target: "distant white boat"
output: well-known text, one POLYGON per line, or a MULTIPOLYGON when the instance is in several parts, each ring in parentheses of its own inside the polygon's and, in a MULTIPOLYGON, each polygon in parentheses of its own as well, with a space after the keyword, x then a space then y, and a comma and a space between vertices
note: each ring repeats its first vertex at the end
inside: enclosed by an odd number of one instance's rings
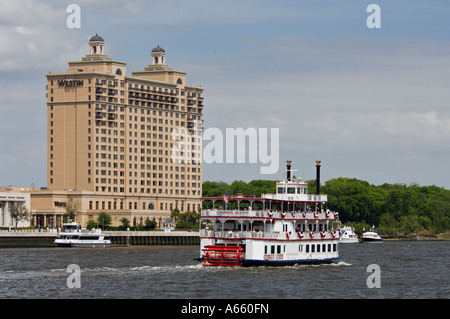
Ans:
POLYGON ((86 229, 82 229, 80 224, 74 222, 70 223, 64 223, 63 226, 64 231, 59 233, 57 238, 54 242, 57 247, 107 247, 112 245, 109 235, 104 234, 99 230, 94 230, 90 231, 86 229))
POLYGON ((377 232, 375 226, 373 226, 368 232, 364 232, 362 237, 362 241, 365 242, 382 242, 383 240, 384 239, 380 237, 377 232))
POLYGON ((339 241, 339 243, 358 243, 359 241, 357 236, 355 232, 354 233, 354 229, 348 226, 344 226, 340 231, 341 231, 341 235, 339 241))

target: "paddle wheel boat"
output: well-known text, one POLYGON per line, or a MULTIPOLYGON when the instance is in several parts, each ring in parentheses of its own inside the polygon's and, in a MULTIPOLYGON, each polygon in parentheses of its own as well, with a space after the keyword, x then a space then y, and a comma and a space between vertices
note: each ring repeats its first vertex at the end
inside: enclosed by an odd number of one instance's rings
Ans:
POLYGON ((287 179, 276 183, 276 194, 262 194, 260 198, 242 195, 229 196, 226 192, 223 197, 207 198, 201 200, 213 203, 213 209, 203 209, 201 213, 201 222, 209 226, 200 230, 200 257, 196 259, 201 261, 204 266, 281 266, 301 264, 333 263, 340 259, 338 252, 338 244, 340 237, 339 231, 330 227, 338 217, 338 213, 322 208, 327 201, 327 195, 320 193, 320 161, 316 162, 317 171, 316 194, 308 194, 308 185, 299 178, 291 177, 291 161, 287 161, 287 179), (216 201, 223 201, 223 208, 214 208, 216 201), (231 202, 237 203, 236 209, 226 209, 231 202))

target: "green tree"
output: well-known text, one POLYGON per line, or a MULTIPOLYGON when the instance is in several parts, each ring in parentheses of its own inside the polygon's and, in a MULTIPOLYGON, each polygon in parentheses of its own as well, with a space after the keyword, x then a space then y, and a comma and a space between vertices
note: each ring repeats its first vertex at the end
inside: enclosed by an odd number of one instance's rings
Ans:
POLYGON ((384 210, 385 199, 387 195, 385 191, 374 186, 365 181, 363 181, 353 178, 344 178, 340 178, 332 179, 327 181, 322 189, 324 193, 328 194, 328 202, 326 206, 332 210, 339 212, 340 219, 344 222, 350 221, 359 222, 376 223, 384 210))
POLYGON ((201 214, 195 211, 187 211, 179 214, 179 218, 176 222, 175 228, 178 229, 197 229, 198 227, 198 222, 200 215, 201 214))
POLYGON ((207 181, 202 184, 202 196, 205 197, 217 197, 222 196, 222 195, 225 191, 226 190, 231 190, 230 185, 222 181, 207 181))
POLYGON ((103 230, 108 227, 112 223, 112 219, 110 215, 105 212, 101 211, 103 212, 100 212, 97 219, 98 225, 102 227, 103 230))
POLYGON ((146 219, 145 222, 145 226, 144 224, 145 229, 151 230, 149 229, 155 229, 156 227, 156 221, 154 220, 146 219))
POLYGON ((71 220, 71 221, 75 221, 75 218, 78 213, 79 213, 78 208, 78 204, 79 203, 70 201, 66 203, 65 208, 66 213, 65 213, 64 217, 67 222, 71 220))
POLYGON ((120 231, 121 230, 125 230, 130 227, 130 220, 128 220, 128 219, 124 217, 120 219, 120 222, 123 224, 119 226, 120 231))
POLYGON ((176 208, 172 210, 170 216, 172 218, 176 221, 180 218, 180 212, 178 208, 176 208))
POLYGON ((276 182, 278 181, 268 180, 252 180, 249 184, 248 182, 249 187, 253 189, 253 193, 254 193, 256 197, 261 197, 261 194, 268 193, 275 193, 276 191, 276 182))
POLYGON ((236 180, 231 183, 230 188, 228 191, 229 194, 235 194, 250 195, 254 195, 254 191, 249 184, 241 180, 236 180))
POLYGON ((87 229, 93 229, 97 228, 98 224, 95 220, 91 219, 87 221, 86 226, 87 229))
POLYGON ((17 228, 18 223, 23 220, 29 221, 29 214, 28 210, 23 203, 13 202, 8 206, 9 213, 11 217, 15 222, 15 227, 17 228))
POLYGON ((414 215, 410 216, 401 216, 400 218, 400 222, 403 232, 410 234, 411 233, 417 233, 421 230, 423 229, 423 228, 419 222, 418 216, 417 215, 414 215))

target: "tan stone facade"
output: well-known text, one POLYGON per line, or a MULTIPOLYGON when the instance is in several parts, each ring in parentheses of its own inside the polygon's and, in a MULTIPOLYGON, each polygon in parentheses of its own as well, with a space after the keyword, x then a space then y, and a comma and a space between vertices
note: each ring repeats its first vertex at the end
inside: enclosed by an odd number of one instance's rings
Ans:
POLYGON ((151 51, 152 63, 141 71, 133 72, 131 76, 126 76, 126 63, 113 60, 104 54, 104 40, 96 35, 89 40, 90 53, 79 61, 70 62, 66 72, 47 74, 47 189, 32 193, 31 208, 35 225, 41 218, 48 220, 45 215, 54 216, 55 226, 65 212, 64 205, 68 202, 76 203, 81 214, 77 218, 83 225, 90 219, 96 219, 99 212, 104 211, 112 216, 113 225, 119 225, 122 217, 129 219, 132 225, 143 224, 147 218, 159 221, 169 215, 172 209, 178 208, 181 212, 200 209, 202 185, 201 144, 201 129, 203 105, 203 87, 186 85, 186 73, 169 68, 165 63, 165 51, 158 46, 151 51))

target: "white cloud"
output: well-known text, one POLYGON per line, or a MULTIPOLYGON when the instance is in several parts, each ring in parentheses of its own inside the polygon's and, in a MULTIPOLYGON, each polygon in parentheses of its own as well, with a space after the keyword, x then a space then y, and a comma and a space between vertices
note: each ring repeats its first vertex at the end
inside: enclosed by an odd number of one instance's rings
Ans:
MULTIPOLYGON (((21 165, 32 159, 20 153, 27 150, 43 165, 39 177, 45 176, 45 124, 45 75, 48 71, 57 72, 66 70, 68 61, 81 59, 87 52, 87 39, 97 32, 106 39, 108 56, 127 62, 129 70, 145 68, 149 50, 162 38, 169 47, 167 59, 171 67, 188 72, 188 83, 205 87, 205 127, 280 127, 280 177, 284 176, 284 159, 290 159, 307 166, 318 158, 325 161, 329 176, 350 176, 377 182, 391 181, 429 183, 449 186, 450 172, 444 170, 438 173, 429 169, 427 154, 432 154, 433 166, 448 162, 450 112, 447 105, 450 95, 448 88, 450 73, 450 44, 425 38, 401 37, 394 31, 386 9, 393 8, 383 4, 383 33, 366 33, 357 28, 364 28, 365 6, 329 2, 322 5, 291 1, 167 1, 159 2, 108 0, 94 1, 77 1, 81 8, 81 29, 69 29, 66 25, 68 2, 52 0, 44 3, 36 1, 3 1, 0 16, 0 86, 2 118, 0 124, 0 176, 12 178, 9 167, 17 167, 15 158, 25 158, 21 165), (21 127, 17 124, 18 118, 25 124, 21 127), (20 146, 12 146, 11 139, 20 146)), ((259 165, 248 169, 243 166, 205 166, 204 179, 239 178, 258 179, 259 165)), ((29 185, 28 176, 17 180, 29 185)), ((407 13, 414 19, 413 10, 409 6, 407 13)), ((413 29, 399 26, 401 33, 413 29)), ((38 184, 45 184, 45 177, 39 181, 32 179, 38 184)), ((407 15, 402 17, 402 23, 409 22, 407 15)))
MULTIPOLYGON (((203 66, 199 66, 207 84, 205 106, 205 126, 228 127, 280 127, 280 157, 290 156, 292 160, 308 158, 311 163, 318 157, 325 157, 323 161, 335 162, 333 175, 344 174, 376 182, 429 182, 433 177, 426 177, 426 163, 420 161, 426 152, 444 163, 447 159, 441 148, 449 149, 450 141, 450 112, 445 102, 449 100, 450 94, 446 86, 450 79, 448 53, 450 48, 449 43, 408 42, 388 39, 375 40, 378 47, 366 39, 356 38, 343 44, 333 39, 321 43, 301 37, 283 37, 266 42, 274 45, 254 47, 243 54, 228 55, 223 59, 212 57, 203 66), (406 162, 416 174, 412 175, 401 169, 406 162), (384 171, 369 169, 381 165, 384 171), (212 72, 208 73, 207 65, 211 65, 212 72), (391 170, 397 166, 397 173, 391 170)), ((220 174, 229 178, 242 178, 243 172, 234 173, 220 174)), ((223 167, 215 170, 210 166, 208 176, 219 175, 223 167)), ((440 180, 440 185, 446 185, 445 177, 433 176, 440 180)))

